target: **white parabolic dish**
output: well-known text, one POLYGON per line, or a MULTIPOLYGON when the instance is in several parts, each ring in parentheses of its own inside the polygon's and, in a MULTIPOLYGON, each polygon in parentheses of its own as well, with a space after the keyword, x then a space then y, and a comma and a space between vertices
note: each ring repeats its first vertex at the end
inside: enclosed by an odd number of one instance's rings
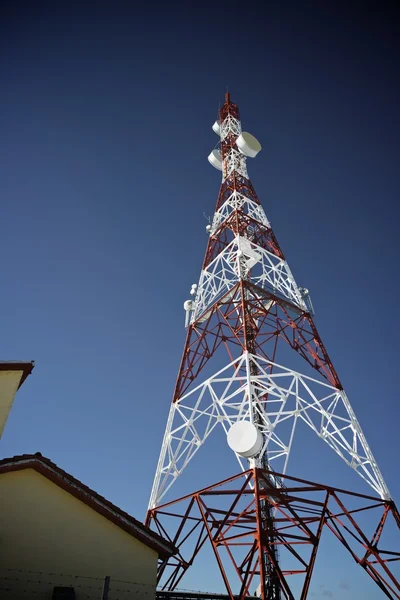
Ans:
POLYGON ((218 135, 220 135, 220 124, 218 120, 216 121, 215 121, 212 127, 212 130, 218 135))
POLYGON ((212 166, 213 166, 217 169, 222 171, 222 157, 220 152, 216 149, 215 149, 208 155, 208 160, 212 166))
POLYGON ((256 456, 261 450, 263 442, 263 438, 261 433, 254 424, 248 421, 238 421, 232 425, 227 435, 228 446, 236 453, 245 458, 250 458, 256 456))
POLYGON ((254 136, 247 132, 242 132, 236 140, 236 144, 238 148, 241 153, 248 157, 254 158, 259 152, 262 148, 259 142, 254 136))

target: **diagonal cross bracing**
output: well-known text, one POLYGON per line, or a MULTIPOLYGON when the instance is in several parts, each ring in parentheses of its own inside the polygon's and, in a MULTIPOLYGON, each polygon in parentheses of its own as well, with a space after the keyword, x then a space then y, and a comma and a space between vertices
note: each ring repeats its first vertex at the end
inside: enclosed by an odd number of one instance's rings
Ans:
POLYGON ((308 311, 286 260, 253 243, 244 237, 237 235, 232 241, 201 273, 196 295, 194 302, 195 306, 192 317, 192 323, 200 317, 242 278, 242 272, 243 268, 240 263, 241 258, 244 257, 244 268, 251 272, 251 282, 261 288, 284 297, 303 310, 308 311))
POLYGON ((271 470, 254 468, 157 507, 149 512, 147 524, 154 523, 159 533, 165 535, 166 529, 163 524, 168 522, 168 530, 175 532, 168 538, 178 549, 177 555, 161 562, 158 576, 158 585, 164 590, 173 590, 191 565, 206 541, 213 548, 230 600, 245 600, 252 586, 261 580, 261 598, 266 599, 273 574, 277 577, 282 598, 305 600, 308 596, 312 574, 321 539, 334 535, 355 560, 369 575, 386 597, 400 600, 400 585, 396 577, 400 560, 400 553, 394 546, 396 537, 381 536, 390 519, 399 529, 399 515, 393 502, 369 495, 361 494, 285 475, 285 487, 276 487, 270 482, 277 474, 271 470), (263 559, 267 554, 275 570, 265 573, 266 564, 263 559), (227 578, 227 568, 234 566, 233 577, 227 578), (267 517, 272 510, 275 515, 272 520, 267 517), (298 588, 294 597, 292 583, 298 588), (278 549, 280 558, 276 560, 278 549))
POLYGON ((237 210, 241 210, 250 217, 259 222, 266 227, 270 227, 269 221, 261 205, 235 190, 216 212, 215 212, 210 233, 212 235, 225 220, 227 220, 232 213, 237 210))
MULTIPOLYGON (((270 465, 277 471, 285 472, 288 463, 293 437, 298 420, 302 420, 319 437, 324 441, 384 499, 390 499, 390 494, 344 391, 333 386, 289 369, 259 356, 244 352, 241 356, 182 396, 172 405, 163 443, 164 454, 160 458, 150 504, 151 509, 157 505, 215 428, 221 426, 226 434, 231 426, 238 420, 254 420, 257 414, 258 426, 263 435, 264 445, 261 455, 266 454, 270 465)), ((239 462, 243 468, 247 468, 245 462, 237 455, 239 462)))

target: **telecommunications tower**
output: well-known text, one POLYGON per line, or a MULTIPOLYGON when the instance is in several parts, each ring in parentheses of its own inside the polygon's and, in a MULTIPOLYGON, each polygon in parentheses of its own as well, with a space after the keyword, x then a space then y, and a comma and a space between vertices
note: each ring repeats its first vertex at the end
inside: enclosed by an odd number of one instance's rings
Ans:
MULTIPOLYGON (((242 128, 238 108, 227 95, 212 130, 220 137, 219 146, 208 157, 209 162, 223 173, 213 221, 207 227, 209 238, 199 281, 191 289, 192 299, 185 302, 187 334, 148 509, 147 524, 172 541, 177 550, 175 556, 159 564, 159 584, 163 590, 175 590, 205 544, 211 545, 229 597, 245 599, 255 590, 263 600, 307 598, 322 531, 328 529, 375 582, 385 597, 400 599, 400 585, 393 571, 400 559, 400 553, 383 545, 383 531, 390 521, 399 529, 400 516, 313 320, 314 312, 308 290, 298 286, 248 176, 246 160, 255 157, 261 149, 259 142, 242 128), (301 421, 307 425, 311 435, 316 435, 365 481, 366 495, 295 478, 286 472, 297 425, 301 421), (171 499, 174 483, 198 453, 214 431, 225 434, 227 452, 235 454, 242 470, 239 474, 177 499, 171 499), (299 364, 312 374, 305 374, 299 364)), ((223 456, 214 458, 224 464, 223 456)))

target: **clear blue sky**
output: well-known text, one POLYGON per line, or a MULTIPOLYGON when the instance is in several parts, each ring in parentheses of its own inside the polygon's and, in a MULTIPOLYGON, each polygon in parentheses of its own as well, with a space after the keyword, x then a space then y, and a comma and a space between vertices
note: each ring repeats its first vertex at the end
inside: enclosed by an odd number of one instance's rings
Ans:
MULTIPOLYGON (((36 368, 17 395, 1 444, 1 457, 38 451, 138 518, 144 517, 185 335, 183 303, 198 276, 207 240, 203 213, 213 214, 220 181, 205 159, 217 140, 210 129, 227 86, 241 110, 244 128, 259 137, 264 150, 250 166, 250 176, 299 285, 310 288, 320 332, 395 499, 400 502, 398 470, 398 403, 399 191, 399 11, 390 2, 353 2, 350 9, 340 2, 264 3, 156 4, 127 8, 127 3, 63 3, 11 3, 1 13, 0 176, 1 203, 0 250, 2 258, 0 359, 36 360, 36 368)), ((289 472, 350 487, 359 485, 358 478, 328 451, 316 455, 303 437, 289 472)), ((358 570, 346 589, 346 561, 343 576, 331 574, 329 561, 320 560, 313 590, 314 597, 379 598, 378 589, 358 570)), ((214 441, 184 482, 189 490, 209 480, 214 441)), ((234 461, 218 465, 226 476, 236 472, 234 461)), ((186 587, 204 587, 201 576, 193 574, 186 587)), ((222 587, 210 578, 209 586, 222 587)))

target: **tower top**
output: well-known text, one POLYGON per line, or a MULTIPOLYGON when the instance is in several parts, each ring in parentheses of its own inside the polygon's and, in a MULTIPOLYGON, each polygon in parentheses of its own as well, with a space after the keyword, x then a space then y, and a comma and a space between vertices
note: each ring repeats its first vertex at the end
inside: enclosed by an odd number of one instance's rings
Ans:
POLYGON ((240 120, 239 108, 236 104, 232 102, 231 97, 228 91, 225 94, 225 101, 223 105, 219 111, 219 119, 221 124, 229 114, 235 119, 240 120))

